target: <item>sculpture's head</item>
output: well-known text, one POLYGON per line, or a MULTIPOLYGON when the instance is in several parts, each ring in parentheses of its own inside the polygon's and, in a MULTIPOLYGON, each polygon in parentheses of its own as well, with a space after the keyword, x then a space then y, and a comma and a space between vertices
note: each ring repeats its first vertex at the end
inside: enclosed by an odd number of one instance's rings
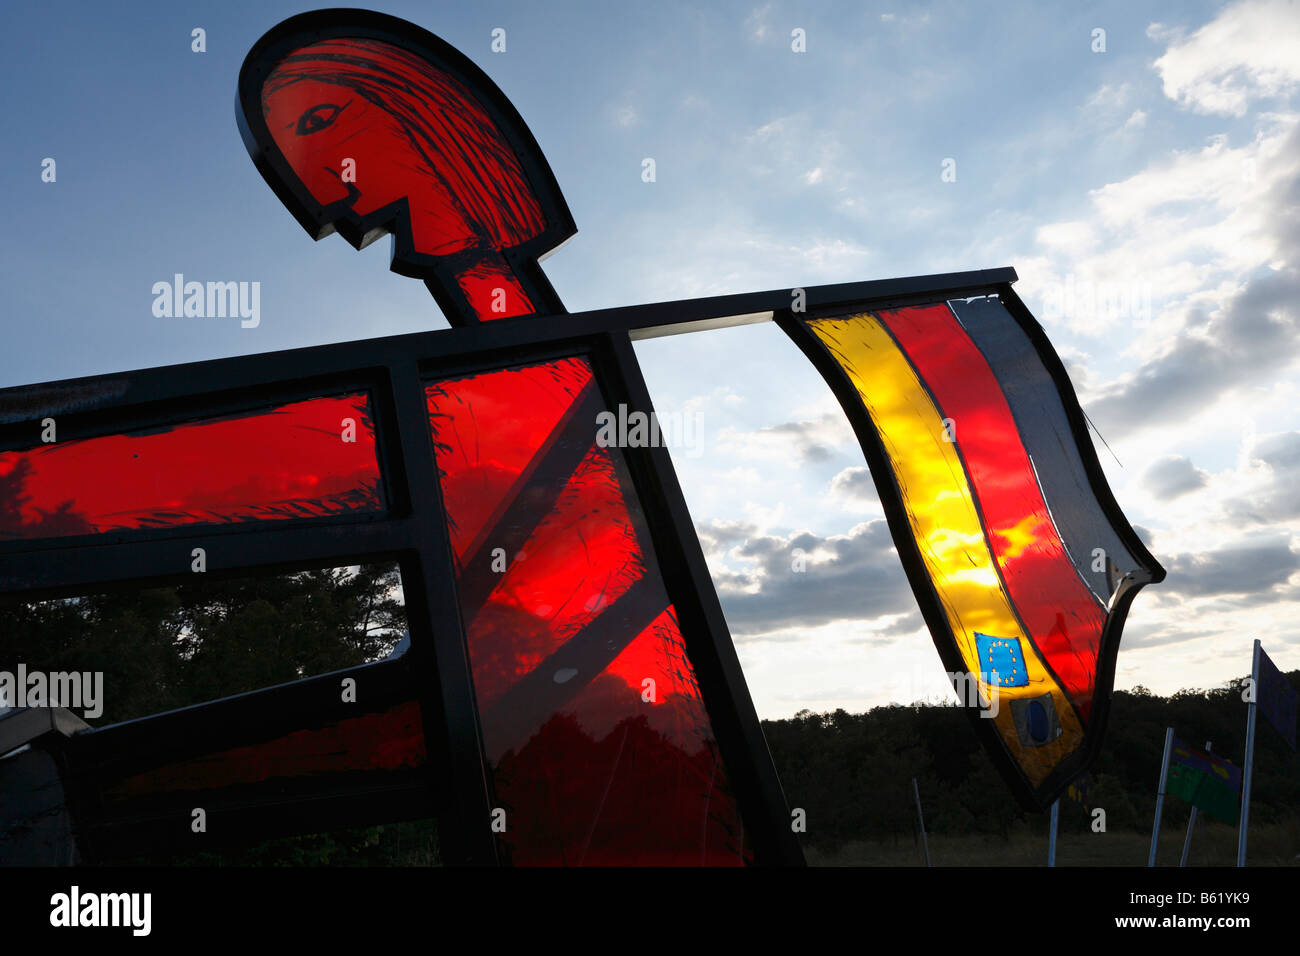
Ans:
POLYGON ((574 232, 562 197, 536 144, 504 96, 477 68, 433 36, 381 15, 350 11, 346 22, 334 14, 323 30, 312 14, 287 20, 254 46, 240 77, 241 128, 260 170, 315 239, 337 230, 359 249, 387 231, 394 235, 393 270, 425 279, 443 307, 461 318, 492 318, 559 309, 534 260, 574 232))

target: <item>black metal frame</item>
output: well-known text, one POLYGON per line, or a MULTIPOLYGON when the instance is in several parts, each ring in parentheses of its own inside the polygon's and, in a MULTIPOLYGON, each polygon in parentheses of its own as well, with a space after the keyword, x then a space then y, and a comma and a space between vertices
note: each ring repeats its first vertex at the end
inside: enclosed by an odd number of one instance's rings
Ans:
MULTIPOLYGON (((179 409, 196 416, 308 394, 326 395, 361 386, 369 390, 389 507, 387 514, 153 529, 0 544, 0 593, 34 599, 189 580, 191 548, 205 547, 210 575, 235 575, 397 558, 401 565, 412 647, 400 664, 418 690, 430 760, 429 791, 445 795, 442 852, 448 863, 495 864, 502 858, 489 824, 493 799, 461 620, 454 565, 427 413, 425 384, 475 371, 574 355, 588 356, 606 401, 650 414, 653 409, 630 342, 635 338, 750 322, 789 307, 791 289, 563 315, 519 317, 449 329, 224 359, 0 390, 0 450, 36 446, 43 417, 56 416, 60 435, 98 434, 111 424, 174 421, 179 409)), ((693 663, 758 863, 801 864, 786 806, 667 448, 624 448, 628 468, 693 663)), ((104 766, 124 758, 117 748, 129 745, 137 762, 153 747, 186 748, 183 731, 211 707, 225 707, 231 726, 249 727, 282 712, 295 684, 84 733, 75 746, 104 766)), ((1004 287, 1016 274, 1006 269, 807 288, 803 292, 809 309, 878 308, 919 296, 930 299, 1004 287)), ((339 792, 334 803, 383 813, 379 798, 339 792)))
MULTIPOLYGON (((981 705, 958 694, 976 732, 1018 801, 1027 809, 1040 810, 1049 806, 1096 758, 1104 739, 1121 631, 1132 601, 1143 585, 1163 581, 1166 572, 1138 538, 1114 498, 1088 434, 1087 423, 1064 367, 1043 331, 1011 287, 1016 278, 1013 272, 1010 277, 935 294, 922 292, 887 297, 848 308, 808 309, 817 318, 996 294, 1031 341, 1059 394, 1092 492, 1115 531, 1143 569, 1122 580, 1106 616, 1101 638, 1091 717, 1085 726, 1083 743, 1035 788, 1029 784, 991 720, 983 717, 981 705)), ((899 557, 903 564, 914 595, 946 669, 956 675, 967 669, 911 528, 901 492, 878 433, 851 382, 830 353, 802 319, 786 309, 776 315, 776 322, 822 374, 850 421, 869 466, 899 557)), ((1043 667, 1060 683, 1046 660, 1043 667)))

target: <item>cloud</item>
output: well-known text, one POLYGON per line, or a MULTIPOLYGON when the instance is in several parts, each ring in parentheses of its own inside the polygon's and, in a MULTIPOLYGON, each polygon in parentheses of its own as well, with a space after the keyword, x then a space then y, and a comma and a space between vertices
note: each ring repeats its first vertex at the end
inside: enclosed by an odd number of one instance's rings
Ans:
POLYGON ((869 469, 863 466, 853 466, 843 470, 833 477, 830 484, 832 494, 857 502, 877 503, 879 497, 869 469))
POLYGON ((1182 420, 1207 408, 1221 393, 1287 367, 1295 361, 1300 340, 1300 274, 1292 268, 1250 282, 1218 310, 1195 305, 1187 313, 1182 333, 1162 354, 1141 364, 1134 372, 1098 391, 1098 397, 1087 404, 1089 414, 1106 435, 1122 435, 1171 420, 1182 420))
POLYGON ((1195 467, 1187 457, 1173 455, 1159 459, 1148 468, 1143 477, 1148 487, 1158 499, 1169 500, 1196 490, 1205 486, 1208 480, 1207 473, 1195 467))
POLYGON ((915 602, 884 519, 859 524, 844 535, 820 536, 806 530, 785 535, 761 533, 755 525, 709 524, 700 530, 707 548, 726 547, 725 555, 715 554, 710 565, 729 626, 737 636, 754 637, 791 628, 811 628, 838 621, 873 621, 888 617, 884 629, 870 627, 877 635, 910 633, 918 627, 915 602), (743 566, 739 570, 722 565, 720 558, 743 566))
POLYGON ((1255 467, 1255 485, 1246 492, 1227 499, 1224 503, 1224 510, 1230 518, 1255 524, 1272 524, 1300 517, 1300 432, 1291 431, 1258 439, 1253 443, 1248 458, 1255 467))
MULTIPOLYGON (((824 182, 839 186, 849 186, 854 179, 853 170, 860 164, 850 158, 846 161, 846 149, 838 133, 819 124, 815 112, 806 110, 780 116, 756 128, 744 140, 747 154, 753 159, 753 171, 763 178, 774 176, 786 183, 812 185, 824 182)), ((773 182, 767 181, 762 184, 770 190, 773 182)))
POLYGON ((1284 469, 1294 471, 1300 468, 1300 433, 1292 431, 1284 434, 1273 436, 1257 441, 1254 447, 1252 457, 1278 470, 1284 469))
POLYGON ((1200 113, 1244 116, 1252 99, 1286 97, 1300 87, 1300 7, 1292 0, 1256 0, 1226 6, 1216 18, 1184 39, 1155 23, 1147 31, 1155 39, 1173 38, 1173 42, 1153 66, 1161 77, 1165 95, 1180 105, 1200 113))
POLYGON ((843 414, 836 412, 826 412, 814 418, 767 426, 754 431, 742 432, 729 428, 721 429, 718 439, 719 449, 740 457, 788 459, 792 449, 804 464, 823 463, 834 458, 839 449, 856 441, 851 429, 843 414))
POLYGON ((1035 235, 1040 255, 1028 257, 1026 275, 1043 301, 1043 320, 1087 337, 1108 338, 1118 326, 1142 347, 1158 344, 1176 331, 1189 303, 1213 305, 1261 270, 1276 271, 1296 263, 1296 227, 1285 219, 1285 207, 1295 204, 1300 171, 1296 115, 1274 115, 1263 120, 1254 140, 1233 149, 1225 136, 1214 136, 1200 149, 1172 152, 1132 175, 1090 191, 1087 216, 1040 226, 1035 235))
POLYGON ((771 29, 768 21, 773 5, 770 3, 753 10, 744 22, 744 27, 754 41, 762 42, 769 35, 771 29))
POLYGON ((1113 257, 1131 253, 1147 276, 1174 302, 1144 329, 1130 321, 1136 333, 1131 351, 1146 356, 1137 369, 1092 391, 1086 403, 1089 414, 1105 434, 1117 436, 1171 420, 1182 421, 1206 409, 1227 392, 1256 383, 1300 359, 1300 126, 1292 118, 1285 131, 1263 136, 1249 149, 1226 150, 1221 141, 1093 193, 1102 220, 1124 228, 1113 250, 1080 265, 1082 271, 1123 276, 1126 268, 1113 257), (1221 208, 1225 213, 1215 218, 1191 211, 1221 208))
POLYGON ((1169 593, 1190 598, 1236 594, 1256 596, 1259 602, 1272 602, 1279 596, 1271 592, 1277 585, 1284 584, 1300 567, 1300 554, 1292 550, 1288 539, 1278 537, 1199 553, 1173 555, 1167 562, 1168 578, 1162 586, 1169 593))
MULTIPOLYGON (((1040 226, 1036 238, 1042 255, 1026 257, 1026 288, 1047 306, 1039 311, 1046 323, 1083 336, 1113 341, 1117 330, 1127 337, 1126 355, 1140 357, 1141 366, 1088 398, 1100 402, 1088 409, 1106 434, 1117 434, 1210 405, 1224 393, 1288 365, 1297 358, 1300 332, 1295 306, 1300 288, 1300 115, 1279 110, 1254 113, 1255 139, 1233 147, 1226 135, 1212 136, 1202 148, 1167 153, 1131 176, 1091 191, 1089 216, 1040 226)), ((1169 99, 1200 111, 1242 115, 1258 97, 1290 95, 1300 82, 1300 5, 1250 1, 1228 6, 1191 37, 1154 25, 1148 33, 1170 44, 1154 65, 1169 99)), ((1131 132, 1147 124, 1147 113, 1132 102, 1135 82, 1113 80, 1097 89, 1082 108, 1098 122, 1120 123, 1131 132)))
POLYGON ((1131 85, 1126 82, 1117 84, 1104 84, 1085 102, 1085 108, 1102 111, 1115 111, 1120 110, 1127 106, 1131 99, 1131 85))
POLYGON ((1172 645, 1214 636, 1219 632, 1212 629, 1187 628, 1171 623, 1151 623, 1144 622, 1126 626, 1121 640, 1123 651, 1172 645))
POLYGON ((754 524, 740 521, 714 520, 696 529, 704 551, 724 551, 742 543, 754 532, 754 524))
POLYGON ((906 27, 923 26, 929 24, 931 17, 930 13, 926 12, 912 16, 905 16, 903 17, 891 12, 879 14, 881 23, 891 23, 906 27))

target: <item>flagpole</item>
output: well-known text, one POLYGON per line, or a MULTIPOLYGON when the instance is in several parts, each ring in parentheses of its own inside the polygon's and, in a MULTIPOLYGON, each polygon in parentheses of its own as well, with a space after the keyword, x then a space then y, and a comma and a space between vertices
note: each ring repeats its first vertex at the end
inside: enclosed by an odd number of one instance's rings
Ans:
POLYGON ((931 863, 928 848, 928 843, 916 777, 912 777, 912 785, 920 828, 920 832, 926 867, 930 867, 931 863))
MULTIPOLYGON (((1189 816, 1189 820, 1182 854, 1179 866, 1181 868, 1186 866, 1189 855, 1191 841, 1194 828, 1197 818, 1198 810, 1197 806, 1193 803, 1189 816)), ((1205 750, 1207 754, 1211 753, 1212 745, 1212 741, 1206 741, 1205 750)))
POLYGON ((1051 809, 1049 839, 1049 846, 1048 867, 1055 867, 1059 816, 1059 804, 1060 802, 1059 797, 1052 805, 1051 809))
POLYGON ((1159 783, 1152 836, 1148 862, 1148 867, 1154 867, 1156 861, 1158 837, 1160 827, 1166 780, 1171 752, 1173 736, 1173 728, 1169 727, 1166 731, 1161 772, 1159 783))
POLYGON ((1245 759, 1243 770, 1242 797, 1239 831, 1237 866, 1244 867, 1246 863, 1248 821, 1253 769, 1259 670, 1261 645, 1259 639, 1254 639, 1250 691, 1248 710, 1245 759))

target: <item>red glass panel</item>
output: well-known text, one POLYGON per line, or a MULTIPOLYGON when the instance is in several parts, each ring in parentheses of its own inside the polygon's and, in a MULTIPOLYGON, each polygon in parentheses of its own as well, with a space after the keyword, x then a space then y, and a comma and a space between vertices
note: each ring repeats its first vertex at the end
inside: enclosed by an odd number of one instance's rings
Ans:
MULTIPOLYGON (((593 448, 564 486, 558 506, 544 515, 522 550, 506 558, 507 568, 483 609, 473 619, 477 645, 476 687, 481 707, 489 708, 519 679, 536 668, 574 634, 582 630, 645 575, 638 542, 623 504, 620 489, 606 451, 593 448)), ((668 602, 660 587, 654 595, 660 609, 668 602)))
POLYGON ((367 714, 318 728, 297 731, 260 743, 228 749, 133 775, 106 788, 105 797, 111 802, 161 793, 213 789, 351 771, 392 771, 421 766, 427 761, 419 704, 413 701, 400 704, 385 712, 367 714))
POLYGON ((494 319, 533 314, 536 307, 504 261, 499 263, 482 262, 458 275, 457 281, 477 316, 482 320, 494 319))
POLYGON ((694 673, 617 450, 597 446, 595 413, 602 408, 589 363, 569 359, 435 383, 427 388, 430 419, 459 568, 462 608, 484 738, 498 804, 508 812, 503 841, 516 864, 742 864, 747 858, 741 824, 694 673))
POLYGON ((591 371, 585 362, 571 360, 538 366, 506 370, 428 386, 427 396, 452 541, 458 563, 463 566, 476 539, 480 538, 493 516, 538 453, 557 430, 559 423, 576 410, 576 399, 591 383, 591 371))
POLYGON ((627 865, 734 865, 743 861, 737 851, 741 835, 734 804, 724 790, 725 775, 671 605, 608 666, 519 749, 509 751, 495 764, 497 794, 529 812, 507 816, 515 832, 506 831, 516 864, 627 865), (655 681, 655 701, 641 701, 643 681, 655 681), (638 701, 640 711, 633 716, 628 700, 638 701))
POLYGON ((113 531, 258 520, 265 521, 381 511, 385 506, 367 395, 358 394, 294 402, 265 411, 85 439, 64 441, 23 450, 0 452, 0 538, 46 538, 113 531))

